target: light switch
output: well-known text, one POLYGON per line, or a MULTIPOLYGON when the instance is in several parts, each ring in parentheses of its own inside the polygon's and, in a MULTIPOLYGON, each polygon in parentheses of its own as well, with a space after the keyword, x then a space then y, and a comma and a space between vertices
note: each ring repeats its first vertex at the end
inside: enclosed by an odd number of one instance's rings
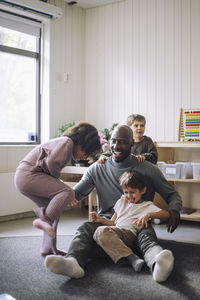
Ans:
POLYGON ((69 73, 66 73, 66 71, 63 75, 63 79, 66 84, 69 80, 69 73))

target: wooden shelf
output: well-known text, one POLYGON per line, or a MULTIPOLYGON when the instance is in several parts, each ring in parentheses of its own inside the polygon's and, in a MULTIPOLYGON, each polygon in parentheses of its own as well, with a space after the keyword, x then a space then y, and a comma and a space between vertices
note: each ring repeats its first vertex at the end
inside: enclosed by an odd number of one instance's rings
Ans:
POLYGON ((165 148, 200 148, 200 142, 154 142, 156 146, 156 147, 165 148))
POLYGON ((194 213, 187 215, 189 214, 181 214, 181 220, 195 221, 199 222, 200 220, 200 209, 197 209, 194 213))
MULTIPOLYGON (((158 152, 159 161, 170 161, 174 162, 175 161, 192 162, 199 161, 200 145, 200 141, 190 142, 172 142, 155 142, 158 152)), ((191 178, 192 179, 172 178, 166 178, 167 181, 174 185, 175 189, 178 191, 181 196, 184 207, 184 203, 188 207, 197 209, 195 213, 189 214, 181 214, 181 220, 194 221, 200 222, 200 214, 199 189, 200 179, 196 180, 191 178), (185 185, 187 184, 193 185, 191 186, 185 185)), ((164 208, 164 200, 158 195, 156 195, 156 202, 159 207, 164 208)))
POLYGON ((167 178, 166 177, 167 181, 172 182, 176 182, 191 183, 200 183, 200 180, 188 179, 181 179, 171 178, 167 178))
POLYGON ((77 174, 75 175, 81 174, 83 175, 85 171, 86 171, 88 167, 83 167, 71 166, 67 166, 63 168, 61 172, 61 173, 66 174, 77 174))

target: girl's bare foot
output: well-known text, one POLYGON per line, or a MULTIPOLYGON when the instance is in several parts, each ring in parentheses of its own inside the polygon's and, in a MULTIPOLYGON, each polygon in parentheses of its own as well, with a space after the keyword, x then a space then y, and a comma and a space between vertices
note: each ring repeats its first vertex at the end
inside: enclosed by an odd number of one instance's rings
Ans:
POLYGON ((55 238, 55 233, 53 227, 48 223, 38 218, 39 219, 34 220, 33 222, 33 226, 46 232, 49 236, 49 237, 54 238, 55 238))

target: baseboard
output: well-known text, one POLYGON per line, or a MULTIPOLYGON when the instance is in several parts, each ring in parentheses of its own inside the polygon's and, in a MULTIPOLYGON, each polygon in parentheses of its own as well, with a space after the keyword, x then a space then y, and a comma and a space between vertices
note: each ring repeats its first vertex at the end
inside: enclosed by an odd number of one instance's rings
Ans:
POLYGON ((26 212, 14 214, 2 216, 0 216, 0 222, 3 222, 17 220, 27 218, 33 217, 36 215, 31 211, 27 212, 26 212))
MULTIPOLYGON (((27 211, 29 212, 25 212, 13 214, 10 215, 0 216, 0 223, 3 222, 9 221, 18 220, 22 219, 27 218, 35 217, 35 215, 33 211, 27 211)), ((64 211, 74 209, 80 208, 81 210, 81 207, 79 207, 79 203, 78 205, 71 207, 73 206, 66 207, 64 211)), ((86 208, 88 207, 86 206, 85 206, 86 208)))

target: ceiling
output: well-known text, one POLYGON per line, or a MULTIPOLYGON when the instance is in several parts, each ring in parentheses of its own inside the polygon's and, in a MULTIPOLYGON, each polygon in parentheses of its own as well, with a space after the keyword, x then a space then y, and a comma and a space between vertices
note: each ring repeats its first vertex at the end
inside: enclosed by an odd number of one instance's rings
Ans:
POLYGON ((70 4, 70 3, 77 2, 76 4, 72 4, 70 5, 74 5, 84 8, 90 8, 104 5, 118 2, 123 1, 121 0, 78 0, 74 1, 70 0, 63 0, 66 2, 70 4))

